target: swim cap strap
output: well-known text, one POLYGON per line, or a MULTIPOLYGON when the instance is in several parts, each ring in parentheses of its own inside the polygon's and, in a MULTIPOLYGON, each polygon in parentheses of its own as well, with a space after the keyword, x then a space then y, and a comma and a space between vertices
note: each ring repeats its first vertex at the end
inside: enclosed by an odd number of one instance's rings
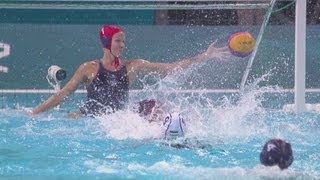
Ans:
POLYGON ((120 59, 117 57, 115 57, 114 63, 114 67, 117 68, 120 66, 120 59))

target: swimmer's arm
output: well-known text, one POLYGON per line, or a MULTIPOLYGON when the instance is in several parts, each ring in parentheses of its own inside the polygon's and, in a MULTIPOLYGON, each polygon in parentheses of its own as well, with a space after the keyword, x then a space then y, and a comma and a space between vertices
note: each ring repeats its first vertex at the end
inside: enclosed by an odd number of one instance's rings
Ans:
POLYGON ((213 42, 208 48, 205 52, 200 53, 193 57, 180 60, 177 61, 172 63, 162 63, 152 62, 145 60, 135 60, 138 62, 133 62, 133 67, 139 71, 154 71, 158 72, 162 74, 166 74, 171 71, 172 71, 177 68, 181 68, 183 69, 188 67, 193 64, 202 62, 211 59, 224 59, 230 56, 230 52, 229 52, 227 47, 218 48, 214 46, 216 42, 213 42))
POLYGON ((209 45, 209 46, 206 51, 196 55, 196 56, 179 60, 173 63, 173 68, 169 69, 172 70, 176 68, 186 68, 191 65, 195 63, 199 63, 210 59, 219 59, 217 60, 226 59, 229 55, 230 57, 230 53, 227 46, 223 47, 220 48, 216 47, 216 41, 209 45))
POLYGON ((83 71, 84 73, 84 65, 81 65, 70 80, 69 81, 62 89, 54 94, 45 101, 33 109, 30 113, 32 115, 40 113, 46 111, 51 108, 56 106, 68 95, 72 92, 75 91, 80 83, 83 82, 84 76, 85 78, 83 71))

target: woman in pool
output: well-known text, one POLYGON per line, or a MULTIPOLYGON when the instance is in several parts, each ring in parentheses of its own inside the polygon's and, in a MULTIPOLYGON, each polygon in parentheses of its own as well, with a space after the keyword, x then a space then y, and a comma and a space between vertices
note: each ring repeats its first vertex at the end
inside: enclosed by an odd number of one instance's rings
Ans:
POLYGON ((77 117, 81 115, 99 115, 111 113, 123 109, 128 101, 129 87, 132 82, 137 78, 139 73, 153 72, 157 72, 165 75, 176 68, 185 68, 194 63, 198 63, 212 58, 219 59, 225 58, 230 55, 227 47, 220 48, 214 47, 215 43, 211 44, 206 51, 195 56, 172 63, 161 63, 146 61, 148 60, 138 59, 122 62, 120 58, 125 47, 125 34, 122 28, 117 26, 107 25, 100 30, 100 40, 103 47, 103 57, 99 60, 92 60, 81 64, 67 84, 58 92, 54 94, 45 101, 33 109, 30 114, 34 115, 47 110, 57 105, 67 96, 72 92, 75 91, 80 83, 85 83, 87 86, 87 102, 81 107, 79 111, 71 114, 70 117, 77 117))

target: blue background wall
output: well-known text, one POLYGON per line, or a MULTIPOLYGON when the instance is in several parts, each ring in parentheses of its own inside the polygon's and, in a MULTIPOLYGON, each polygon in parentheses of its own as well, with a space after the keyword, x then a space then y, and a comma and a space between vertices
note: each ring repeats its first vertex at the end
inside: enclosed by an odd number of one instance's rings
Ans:
MULTIPOLYGON (((12 10, 1 10, 0 23, 0 42, 10 44, 11 48, 10 56, 0 59, 0 65, 9 67, 9 73, 0 73, 0 89, 25 88, 50 88, 45 77, 50 66, 56 64, 66 69, 69 78, 80 64, 85 61, 101 58, 102 52, 98 36, 98 32, 103 24, 119 24, 124 26, 127 38, 126 42, 127 47, 122 59, 130 59, 141 58, 153 61, 169 62, 194 55, 205 50, 210 43, 217 39, 220 47, 227 45, 227 39, 232 32, 244 30, 252 32, 257 37, 260 26, 238 26, 234 25, 206 26, 170 25, 155 25, 155 11, 120 11, 62 10, 12 10)), ((257 53, 249 79, 250 81, 267 73, 271 74, 268 81, 262 82, 261 85, 278 85, 285 88, 292 88, 294 80, 294 25, 268 25, 257 53)), ((249 58, 240 58, 232 57, 228 60, 222 61, 211 61, 192 71, 186 79, 185 88, 238 88, 249 58), (187 83, 193 81, 192 85, 187 83)), ((320 50, 320 25, 309 25, 307 29, 307 88, 319 88, 320 50)), ((142 88, 141 83, 137 82, 132 88, 142 88)))

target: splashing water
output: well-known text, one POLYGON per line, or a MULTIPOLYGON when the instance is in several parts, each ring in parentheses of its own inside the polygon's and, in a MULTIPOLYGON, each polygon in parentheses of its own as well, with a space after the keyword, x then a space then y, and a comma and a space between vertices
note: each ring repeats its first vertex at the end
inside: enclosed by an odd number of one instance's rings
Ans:
POLYGON ((219 105, 210 94, 205 93, 180 93, 181 87, 185 82, 186 77, 190 76, 194 69, 203 65, 191 67, 185 71, 177 70, 176 73, 171 74, 162 79, 158 76, 154 74, 150 75, 154 78, 159 78, 155 84, 151 85, 144 84, 144 89, 131 97, 129 106, 135 106, 136 102, 146 99, 156 99, 161 106, 164 113, 159 121, 150 123, 136 113, 129 110, 120 111, 110 115, 99 117, 100 122, 108 136, 117 139, 144 139, 163 138, 163 129, 162 125, 164 118, 167 114, 177 112, 181 114, 185 120, 187 125, 185 138, 191 138, 204 139, 207 141, 213 142, 235 138, 244 138, 252 135, 266 132, 264 121, 265 115, 265 111, 261 104, 263 100, 263 93, 273 88, 259 88, 258 85, 261 81, 265 81, 270 75, 269 73, 257 79, 249 85, 244 93, 231 96, 224 96, 219 105), (237 101, 232 100, 237 96, 237 101))
POLYGON ((271 112, 264 108, 262 103, 265 99, 264 93, 277 88, 278 87, 259 87, 259 83, 267 80, 272 73, 268 73, 260 78, 255 78, 253 82, 246 87, 246 91, 242 93, 227 94, 218 98, 213 94, 202 92, 183 92, 179 91, 185 80, 193 71, 189 69, 181 75, 172 74, 160 80, 155 84, 147 86, 140 92, 131 96, 128 109, 93 119, 88 117, 80 118, 77 122, 64 118, 65 112, 61 111, 52 111, 32 117, 25 115, 17 115, 17 111, 9 108, 0 110, 1 128, 0 134, 2 138, 0 150, 3 158, 7 163, 3 164, 2 174, 14 176, 24 174, 69 177, 70 173, 79 176, 89 174, 85 179, 104 178, 134 178, 138 179, 147 177, 156 178, 174 177, 186 179, 198 178, 203 179, 227 178, 225 179, 296 178, 314 179, 318 176, 319 168, 318 142, 319 122, 319 114, 311 114, 297 115, 284 112, 271 112), (185 137, 169 142, 163 139, 162 120, 151 123, 131 110, 136 103, 146 98, 153 98, 160 102, 165 112, 164 117, 168 113, 177 112, 181 113, 187 125, 185 137), (258 154, 264 141, 271 137, 283 137, 292 142, 296 159, 289 171, 280 171, 259 166, 258 154), (31 159, 34 163, 25 163, 24 159, 31 159))
POLYGON ((107 134, 108 136, 112 138, 121 140, 130 138, 135 139, 144 139, 161 138, 161 126, 157 123, 150 123, 136 113, 128 110, 129 111, 119 111, 109 115, 105 115, 97 118, 100 122, 103 127, 103 129, 107 134))

